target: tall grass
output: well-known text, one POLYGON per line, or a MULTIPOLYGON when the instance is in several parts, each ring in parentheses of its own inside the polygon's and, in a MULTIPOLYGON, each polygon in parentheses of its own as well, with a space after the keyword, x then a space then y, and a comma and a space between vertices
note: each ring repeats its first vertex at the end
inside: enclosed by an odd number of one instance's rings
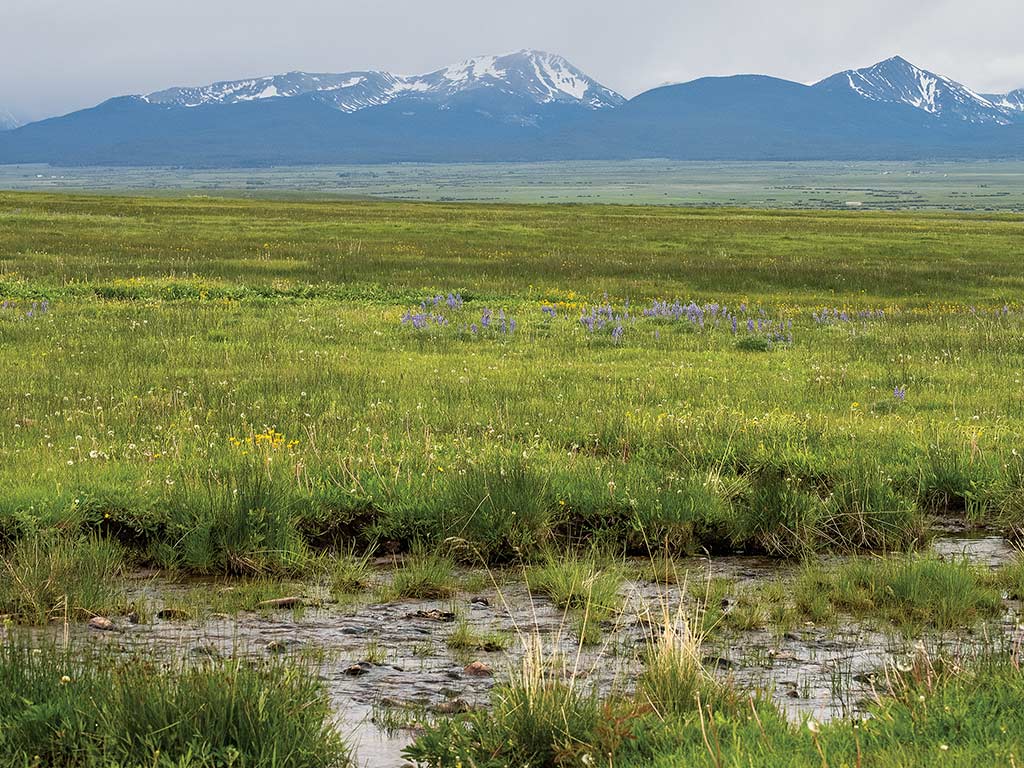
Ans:
POLYGON ((653 642, 634 695, 619 688, 602 699, 576 677, 566 675, 558 663, 528 650, 523 668, 495 690, 491 708, 429 723, 405 755, 418 765, 436 767, 461 765, 614 766, 653 768, 686 765, 820 768, 824 765, 898 767, 933 763, 957 765, 1010 764, 1024 744, 1024 718, 1015 703, 1024 691, 1024 677, 1015 656, 992 650, 968 661, 918 656, 908 668, 892 668, 886 683, 860 718, 821 723, 809 718, 794 724, 774 704, 712 677, 699 663, 701 634, 691 631, 702 623, 696 616, 681 624, 676 614, 669 614, 661 638, 653 642))
POLYGON ((943 561, 934 556, 855 558, 830 566, 810 565, 796 579, 794 590, 797 607, 811 617, 820 620, 834 618, 836 612, 845 612, 864 619, 881 619, 912 628, 929 627, 944 629, 969 626, 981 619, 998 615, 1004 608, 1000 590, 992 573, 965 560, 943 561))
POLYGON ((41 625, 60 619, 75 621, 124 609, 126 605, 123 578, 126 564, 122 548, 115 543, 95 537, 62 535, 50 532, 33 534, 21 539, 0 557, 0 614, 5 614, 22 623, 41 625))
POLYGON ((334 727, 329 702, 319 682, 306 671, 280 660, 255 664, 237 659, 193 665, 167 665, 140 657, 122 657, 84 648, 61 650, 46 646, 34 648, 9 638, 0 645, 0 766, 50 765, 71 768, 99 768, 112 765, 151 766, 158 768, 212 768, 219 766, 338 768, 349 765, 347 749, 334 727))

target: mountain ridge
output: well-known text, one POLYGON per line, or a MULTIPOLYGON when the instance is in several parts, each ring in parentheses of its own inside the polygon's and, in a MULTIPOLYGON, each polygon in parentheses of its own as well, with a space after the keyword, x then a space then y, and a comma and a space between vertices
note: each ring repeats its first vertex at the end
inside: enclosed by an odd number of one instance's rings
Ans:
POLYGON ((526 49, 511 54, 475 57, 424 75, 402 76, 372 70, 331 74, 298 72, 167 89, 142 96, 116 97, 92 108, 34 123, 0 135, 0 163, 38 162, 79 165, 174 165, 207 167, 302 164, 664 158, 726 160, 1024 158, 1024 88, 1001 95, 984 95, 896 56, 860 70, 847 70, 810 85, 762 75, 712 77, 655 88, 627 100, 558 56, 526 49))
POLYGON ((986 97, 952 79, 920 68, 900 56, 895 56, 869 67, 842 71, 817 83, 812 87, 832 90, 849 89, 868 100, 908 105, 943 119, 957 119, 980 124, 1008 124, 1024 117, 1024 108, 1014 108, 1009 101, 1010 94, 993 97, 986 97), (1006 100, 1006 107, 1000 107, 995 99, 1006 100))
POLYGON ((592 109, 614 107, 626 102, 625 98, 586 75, 561 56, 535 50, 525 49, 498 56, 477 56, 426 74, 407 76, 372 70, 337 73, 311 73, 295 71, 280 75, 221 82, 199 87, 176 87, 141 96, 148 103, 187 107, 311 95, 344 112, 353 112, 409 97, 425 100, 446 100, 469 91, 487 88, 523 95, 537 104, 574 103, 592 109))

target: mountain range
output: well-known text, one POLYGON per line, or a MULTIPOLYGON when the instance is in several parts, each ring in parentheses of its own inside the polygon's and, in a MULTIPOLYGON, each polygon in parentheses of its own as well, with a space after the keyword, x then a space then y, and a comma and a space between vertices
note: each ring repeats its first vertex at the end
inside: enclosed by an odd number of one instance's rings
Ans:
POLYGON ((477 57, 427 74, 408 77, 373 70, 335 74, 298 72, 113 98, 95 107, 0 133, 0 163, 31 162, 107 165, 249 166, 318 163, 428 162, 651 158, 736 160, 993 158, 1024 157, 1024 89, 1005 94, 980 94, 949 78, 923 70, 897 56, 867 68, 840 72, 811 86, 759 75, 708 78, 656 88, 627 100, 555 54, 526 50, 509 55, 477 57))

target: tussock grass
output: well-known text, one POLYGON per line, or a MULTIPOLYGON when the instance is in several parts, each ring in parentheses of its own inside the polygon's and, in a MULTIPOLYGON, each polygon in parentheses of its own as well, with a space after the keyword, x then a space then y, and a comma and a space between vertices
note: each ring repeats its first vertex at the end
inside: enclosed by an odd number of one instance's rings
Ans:
POLYGON ((142 657, 109 655, 85 648, 57 649, 45 646, 33 649, 10 637, 0 645, 0 766, 56 765, 72 768, 102 768, 113 765, 165 768, 212 768, 222 766, 341 768, 349 765, 347 749, 333 725, 329 701, 320 683, 307 670, 282 661, 258 663, 229 660, 169 666, 142 657))
POLYGON ((386 601, 404 599, 437 599, 450 597, 456 593, 455 565, 450 558, 434 553, 426 553, 421 551, 406 559, 402 565, 394 571, 391 581, 381 589, 381 599, 386 601))
POLYGON ((508 634, 501 632, 487 632, 476 629, 464 618, 459 620, 454 629, 448 636, 445 641, 448 647, 458 651, 473 651, 494 652, 504 650, 510 645, 511 639, 508 634))
POLYGON ((558 555, 548 553, 542 564, 526 569, 527 584, 534 593, 548 597, 559 608, 588 609, 592 615, 605 617, 613 614, 622 604, 621 588, 624 580, 623 568, 614 562, 599 562, 594 556, 575 556, 569 553, 558 555))
POLYGON ((372 579, 371 553, 367 551, 359 556, 352 550, 332 554, 323 561, 322 566, 326 571, 328 579, 330 592, 335 599, 342 600, 350 598, 369 587, 372 579))
POLYGON ((854 558, 831 566, 809 565, 793 583, 796 607, 814 621, 833 619, 838 611, 864 619, 880 619, 911 628, 930 627, 941 629, 970 626, 980 619, 997 615, 1004 609, 1001 594, 991 573, 962 559, 945 561, 931 555, 854 558))
POLYGON ((0 612, 21 623, 41 625, 56 620, 84 620, 96 615, 109 614, 125 609, 127 602, 123 587, 123 579, 126 563, 122 548, 115 543, 96 537, 62 535, 54 532, 33 534, 20 540, 0 557, 0 612))
POLYGON ((548 553, 542 563, 525 569, 527 584, 533 594, 547 597, 557 606, 571 613, 576 631, 583 643, 590 644, 598 642, 601 636, 600 623, 615 617, 622 605, 623 597, 621 591, 625 577, 624 570, 620 564, 610 560, 599 561, 594 555, 578 556, 568 553, 561 555, 548 553))

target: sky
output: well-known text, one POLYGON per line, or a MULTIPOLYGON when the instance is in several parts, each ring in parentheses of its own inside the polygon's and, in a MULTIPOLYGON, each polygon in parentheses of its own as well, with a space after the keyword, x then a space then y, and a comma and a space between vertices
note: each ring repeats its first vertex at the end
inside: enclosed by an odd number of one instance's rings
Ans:
POLYGON ((858 0, 852 3, 829 0, 510 0, 172 0, 0 0, 0 105, 23 119, 36 119, 94 105, 112 96, 299 70, 323 72, 380 69, 408 75, 429 72, 471 56, 532 48, 560 54, 603 83, 629 97, 655 86, 710 75, 767 74, 810 83, 844 69, 865 66, 898 53, 925 69, 945 74, 981 92, 1003 92, 1024 86, 1024 2, 1018 0, 858 0))

